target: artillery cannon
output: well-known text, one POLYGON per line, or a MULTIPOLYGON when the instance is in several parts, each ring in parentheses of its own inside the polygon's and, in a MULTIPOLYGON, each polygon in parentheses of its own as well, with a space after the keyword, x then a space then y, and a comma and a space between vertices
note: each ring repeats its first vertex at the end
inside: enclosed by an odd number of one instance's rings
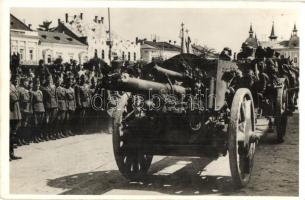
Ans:
POLYGON ((251 174, 255 149, 258 137, 255 133, 255 116, 254 103, 251 92, 248 88, 231 88, 232 80, 235 76, 238 66, 234 62, 218 60, 207 60, 191 54, 182 54, 165 61, 159 67, 151 63, 144 67, 142 78, 134 78, 124 74, 109 76, 103 80, 105 88, 122 92, 113 115, 113 147, 116 162, 121 173, 126 177, 132 180, 141 179, 147 172, 151 164, 154 155, 197 156, 215 158, 229 154, 230 166, 233 182, 236 187, 243 187, 249 182, 251 174))

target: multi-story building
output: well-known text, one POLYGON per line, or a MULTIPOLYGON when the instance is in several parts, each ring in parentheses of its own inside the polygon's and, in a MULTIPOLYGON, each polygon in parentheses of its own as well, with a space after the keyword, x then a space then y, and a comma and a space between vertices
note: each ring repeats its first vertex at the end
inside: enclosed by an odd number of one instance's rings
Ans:
POLYGON ((11 55, 19 53, 20 61, 20 65, 38 65, 38 60, 43 59, 46 64, 51 64, 57 58, 61 58, 63 62, 70 62, 71 59, 75 60, 79 63, 85 63, 88 59, 88 46, 75 38, 63 33, 47 31, 35 31, 11 14, 10 17, 11 25, 10 29, 11 35, 11 55))
POLYGON ((79 63, 81 64, 87 61, 88 61, 87 50, 88 46, 79 41, 74 38, 69 36, 66 34, 57 32, 43 31, 38 31, 40 44, 39 42, 39 58, 44 60, 45 64, 50 64, 55 60, 58 58, 61 58, 63 62, 70 62, 71 60, 75 60, 79 63))
POLYGON ((20 57, 20 64, 23 65, 37 65, 39 57, 38 50, 39 37, 37 32, 32 30, 29 25, 27 25, 11 14, 10 17, 10 31, 11 55, 19 53, 20 57))
POLYGON ((110 42, 108 29, 104 23, 104 18, 102 17, 95 16, 93 20, 85 20, 83 13, 78 14, 80 15, 69 16, 67 12, 65 15, 65 20, 63 21, 59 19, 58 21, 58 25, 55 30, 57 32, 68 34, 69 36, 78 38, 78 40, 88 45, 88 55, 89 59, 96 55, 103 60, 109 64, 111 59, 118 58, 124 60, 135 61, 140 59, 140 44, 127 40, 122 39, 117 35, 111 32, 111 42, 112 46, 110 55, 109 46, 110 42))

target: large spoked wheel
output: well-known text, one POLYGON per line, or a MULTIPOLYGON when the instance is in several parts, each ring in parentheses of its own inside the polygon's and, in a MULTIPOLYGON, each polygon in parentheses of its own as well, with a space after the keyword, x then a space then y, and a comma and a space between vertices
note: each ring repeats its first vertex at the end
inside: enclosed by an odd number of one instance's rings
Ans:
POLYGON ((287 111, 288 99, 287 85, 283 83, 283 87, 277 89, 277 96, 275 110, 275 124, 276 128, 275 128, 277 139, 278 142, 282 142, 284 141, 284 137, 286 133, 286 130, 288 118, 286 111, 287 111))
POLYGON ((256 140, 254 136, 255 130, 255 122, 254 105, 250 89, 242 88, 238 89, 233 99, 231 110, 231 115, 228 130, 229 139, 228 140, 229 160, 232 179, 235 188, 240 188, 244 186, 249 182, 253 165, 255 149, 256 147, 256 140))
POLYGON ((131 125, 134 121, 134 117, 132 105, 128 102, 128 97, 125 93, 121 98, 116 110, 114 114, 113 129, 113 147, 115 159, 120 172, 122 173, 122 175, 131 180, 139 180, 145 176, 151 164, 153 156, 151 155, 147 155, 141 151, 141 149, 137 147, 136 143, 140 142, 138 138, 134 136, 132 132, 131 125))

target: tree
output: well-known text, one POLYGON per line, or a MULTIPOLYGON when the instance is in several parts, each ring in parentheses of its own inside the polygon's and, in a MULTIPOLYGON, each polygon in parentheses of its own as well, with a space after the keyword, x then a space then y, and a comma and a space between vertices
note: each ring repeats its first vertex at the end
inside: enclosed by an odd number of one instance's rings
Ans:
POLYGON ((43 20, 43 23, 39 25, 39 26, 38 30, 43 31, 50 31, 50 26, 52 22, 53 21, 49 21, 45 20, 44 22, 43 20))

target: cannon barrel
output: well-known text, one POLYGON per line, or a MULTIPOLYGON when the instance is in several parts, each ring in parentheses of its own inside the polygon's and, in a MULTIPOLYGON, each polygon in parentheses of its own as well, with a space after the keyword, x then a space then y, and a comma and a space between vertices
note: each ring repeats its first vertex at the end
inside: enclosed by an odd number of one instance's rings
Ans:
POLYGON ((127 73, 123 73, 119 78, 114 80, 108 81, 109 82, 105 85, 106 89, 109 89, 119 91, 132 92, 140 94, 147 94, 149 91, 153 93, 171 93, 173 92, 175 94, 182 95, 187 93, 187 88, 177 85, 171 85, 168 83, 162 83, 151 81, 136 78, 130 77, 127 73))
POLYGON ((155 65, 154 68, 157 72, 165 75, 169 77, 175 78, 180 80, 188 78, 183 74, 175 71, 174 71, 166 69, 157 65, 155 65))

